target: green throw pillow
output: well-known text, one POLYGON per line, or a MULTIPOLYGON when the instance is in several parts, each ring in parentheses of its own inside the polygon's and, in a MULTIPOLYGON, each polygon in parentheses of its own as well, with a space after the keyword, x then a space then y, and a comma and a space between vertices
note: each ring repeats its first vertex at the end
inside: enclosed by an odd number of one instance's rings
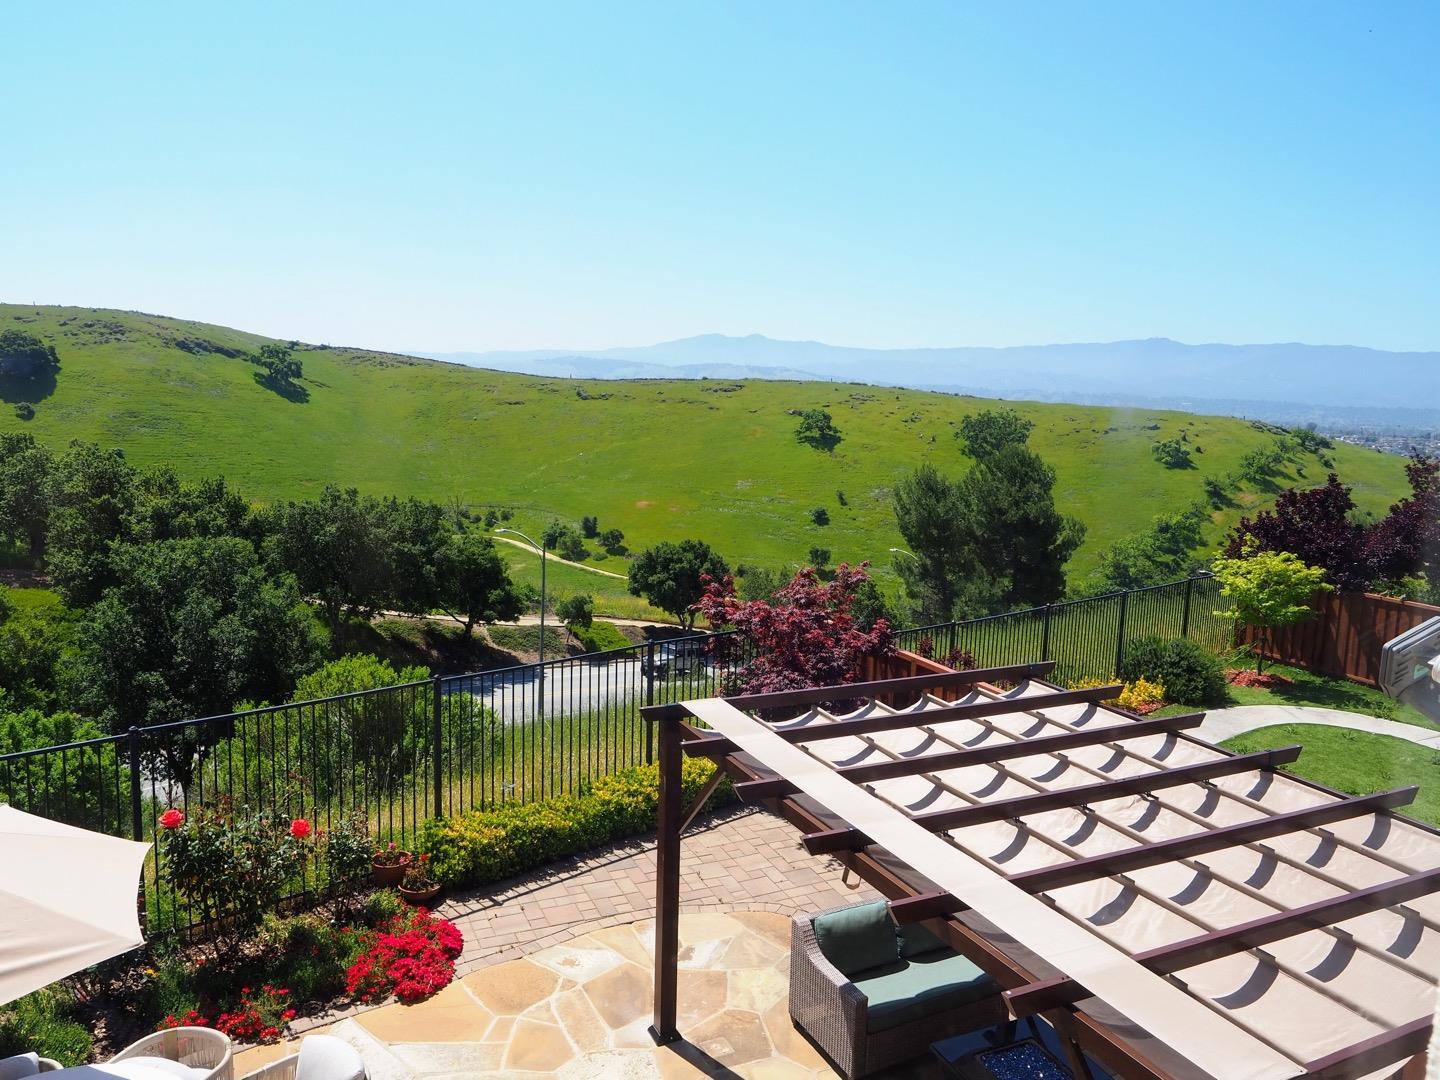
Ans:
POLYGON ((949 949, 948 944, 936 936, 921 923, 914 923, 897 927, 900 953, 901 958, 907 958, 941 949, 949 949))
POLYGON ((883 900, 847 908, 819 916, 812 923, 821 953, 841 972, 847 976, 883 965, 895 963, 899 957, 899 945, 895 925, 883 900))

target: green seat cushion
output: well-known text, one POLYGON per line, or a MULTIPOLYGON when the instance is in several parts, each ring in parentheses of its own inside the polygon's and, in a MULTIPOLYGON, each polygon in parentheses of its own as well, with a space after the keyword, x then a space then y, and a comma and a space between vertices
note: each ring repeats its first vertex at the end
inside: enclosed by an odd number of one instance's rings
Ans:
POLYGON ((900 948, 900 957, 904 959, 923 953, 949 948, 946 943, 919 923, 897 926, 900 948))
POLYGON ((947 948, 942 948, 856 974, 851 978, 867 999, 867 1026, 870 1031, 888 1030, 935 1013, 961 1008, 998 992, 998 985, 971 961, 947 948))
POLYGON ((899 957, 899 948, 895 925, 883 900, 847 908, 817 916, 812 922, 818 946, 825 958, 847 977, 853 977, 856 973, 896 962, 899 957))

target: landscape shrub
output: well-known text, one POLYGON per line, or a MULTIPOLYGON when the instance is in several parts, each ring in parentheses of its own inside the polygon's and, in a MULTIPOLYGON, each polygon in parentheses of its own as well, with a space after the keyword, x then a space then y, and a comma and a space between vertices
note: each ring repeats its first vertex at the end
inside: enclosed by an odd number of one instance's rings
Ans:
MULTIPOLYGON (((425 822, 419 846, 430 855, 431 874, 444 885, 482 884, 506 878, 552 861, 655 828, 658 803, 658 768, 653 765, 632 767, 594 781, 588 791, 539 802, 508 805, 425 822)), ((683 802, 690 803, 709 779, 714 767, 705 761, 687 760, 682 765, 683 802)), ((716 794, 728 793, 728 783, 716 794)))
POLYGON ((75 1003, 68 990, 56 985, 29 994, 0 1008, 0 1057, 31 1052, 53 1059, 68 1067, 81 1064, 88 1059, 92 1044, 91 1036, 86 1027, 72 1016, 75 1003))
POLYGON ((1146 679, 1142 677, 1131 683, 1127 683, 1117 700, 1120 707, 1140 714, 1144 714, 1154 711, 1163 705, 1165 701, 1166 688, 1162 683, 1146 679))
POLYGON ((627 647, 631 643, 612 622, 596 621, 586 628, 573 631, 585 652, 598 652, 627 647))
POLYGON ((1162 684, 1168 699, 1174 703, 1193 706, 1209 706, 1223 703, 1227 696, 1227 683, 1222 661, 1194 641, 1182 638, 1166 639, 1154 635, 1134 639, 1125 646, 1118 677, 1127 684, 1141 679, 1162 684))
POLYGON ((311 825, 305 819, 235 808, 227 799, 213 807, 195 807, 188 816, 176 809, 167 810, 158 820, 165 834, 161 846, 163 869, 180 895, 193 905, 201 919, 233 919, 232 929, 253 925, 277 903, 286 885, 299 874, 310 852, 311 825))
POLYGON ((321 848, 323 867, 328 885, 332 891, 341 892, 355 888, 370 871, 374 848, 370 835, 368 814, 363 810, 357 809, 334 826, 323 836, 321 848))

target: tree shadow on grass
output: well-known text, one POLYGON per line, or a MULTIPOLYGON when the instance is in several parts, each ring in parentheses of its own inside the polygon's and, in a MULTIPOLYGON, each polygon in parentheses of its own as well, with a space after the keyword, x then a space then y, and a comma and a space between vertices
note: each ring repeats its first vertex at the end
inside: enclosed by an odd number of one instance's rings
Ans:
POLYGON ((299 404, 308 403, 310 396, 308 389, 293 381, 276 379, 264 371, 254 372, 253 377, 257 384, 294 403, 299 404))
POLYGON ((34 404, 44 400, 53 394, 57 385, 57 377, 54 371, 47 370, 33 378, 26 378, 10 375, 0 375, 0 400, 13 404, 22 403, 34 404))

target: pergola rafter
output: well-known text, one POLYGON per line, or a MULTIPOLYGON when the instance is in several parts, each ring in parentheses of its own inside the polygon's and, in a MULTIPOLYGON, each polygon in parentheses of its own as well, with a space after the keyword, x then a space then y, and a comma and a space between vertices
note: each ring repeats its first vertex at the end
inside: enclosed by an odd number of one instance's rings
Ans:
POLYGON ((1299 755, 1298 746, 1234 756, 1185 735, 1204 714, 1144 719, 1104 705, 1119 686, 1068 690, 1039 681, 1053 665, 1030 664, 685 703, 642 710, 659 728, 661 782, 654 1037, 675 1038, 680 833, 694 814, 679 805, 679 762, 687 754, 714 760, 746 800, 763 802, 799 828, 807 851, 835 856, 888 897, 898 922, 925 921, 1002 983, 1014 1016, 1042 1013, 1118 1076, 1171 1079, 1181 1058, 1228 1077, 1338 1076, 1347 1069, 1403 1063, 1429 1030, 1425 1016, 1391 1022, 1397 999, 1363 997, 1377 970, 1402 984, 1435 977, 1416 956, 1387 949, 1378 919, 1394 918, 1434 935, 1435 911, 1394 915, 1396 907, 1440 892, 1440 869, 1407 865, 1414 845, 1384 842, 1391 835, 1422 836, 1440 866, 1440 833, 1387 815, 1413 798, 1414 788, 1349 799, 1274 771, 1299 755), (1238 962, 1278 967, 1277 1004, 1310 993, 1323 1008, 1349 1010, 1353 1024, 1327 1023, 1303 1049, 1243 1013, 1187 973, 1238 962), (1334 895, 1293 905, 1271 900, 1244 875, 1254 861, 1296 889, 1303 874, 1334 895), (1350 958, 1318 978, 1295 951, 1305 934, 1350 946, 1350 958), (1123 922, 1132 904, 1148 905, 1168 927, 1168 940, 1127 945, 1123 922), (1244 917, 1216 924, 1214 911, 1193 901, 1211 887, 1233 896, 1244 917), (1345 855, 1337 865, 1311 864, 1291 851, 1295 835, 1345 855), (1085 912, 1108 896, 1125 901, 1118 917, 1093 925, 1085 912), (1368 816, 1377 822, 1362 844, 1347 831, 1349 823, 1368 816), (1360 859, 1386 871, 1349 887, 1360 859), (1168 894, 1169 866, 1197 883, 1168 894), (1028 856, 1012 870, 1005 862, 1032 848, 1040 862, 1028 856), (1037 757, 1054 765, 1035 775, 1037 757), (1358 920, 1355 934, 1335 924, 1358 920))

